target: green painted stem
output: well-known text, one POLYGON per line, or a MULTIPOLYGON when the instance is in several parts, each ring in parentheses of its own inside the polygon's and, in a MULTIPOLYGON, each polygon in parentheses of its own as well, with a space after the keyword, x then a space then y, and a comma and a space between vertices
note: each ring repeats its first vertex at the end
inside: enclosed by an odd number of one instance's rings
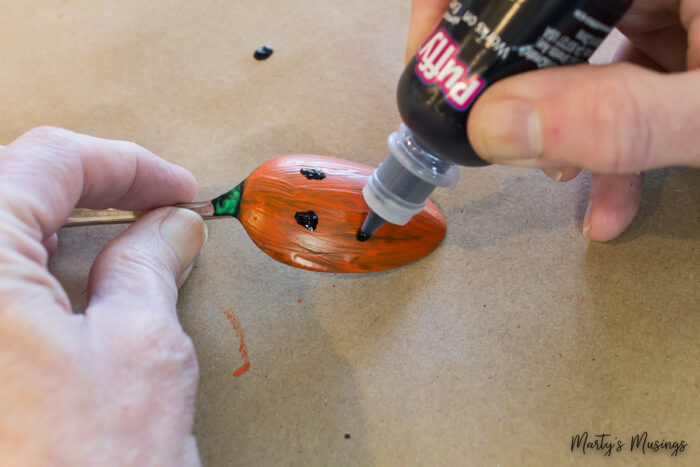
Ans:
POLYGON ((211 201, 214 208, 214 216, 232 216, 236 217, 239 211, 239 210, 244 188, 244 181, 226 193, 223 194, 211 201))

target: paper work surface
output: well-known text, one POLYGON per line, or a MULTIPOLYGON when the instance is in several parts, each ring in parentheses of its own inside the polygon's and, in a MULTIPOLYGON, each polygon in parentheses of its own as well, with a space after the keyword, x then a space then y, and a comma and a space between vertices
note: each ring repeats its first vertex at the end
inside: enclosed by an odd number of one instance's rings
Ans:
MULTIPOLYGON (((204 465, 414 465, 497 466, 626 465, 691 466, 700 463, 700 267, 700 174, 696 171, 675 168, 648 173, 640 213, 626 233, 608 245, 589 242, 581 234, 590 176, 560 185, 534 170, 492 167, 464 170, 456 191, 439 191, 432 197, 447 217, 447 237, 433 254, 411 266, 372 275, 323 275, 278 264, 256 248, 235 219, 209 222, 209 241, 181 293, 179 315, 196 348, 201 371, 195 429, 204 465), (606 457, 600 452, 571 450, 572 435, 608 433, 626 443, 622 452, 606 457), (650 440, 684 440, 688 446, 682 454, 629 452, 630 437, 647 432, 650 440)), ((231 188, 265 160, 287 153, 316 153, 377 165, 387 153, 386 138, 399 124, 394 88, 401 72, 410 6, 408 0, 170 1, 13 0, 4 3, 0 23, 3 61, 0 71, 0 144, 6 144, 33 126, 49 124, 103 137, 134 141, 195 173, 203 200, 231 188), (268 43, 275 51, 267 61, 254 61, 252 52, 268 43)), ((86 282, 92 259, 123 227, 108 226, 62 230, 58 253, 49 266, 67 289, 75 310, 84 309, 86 282)))

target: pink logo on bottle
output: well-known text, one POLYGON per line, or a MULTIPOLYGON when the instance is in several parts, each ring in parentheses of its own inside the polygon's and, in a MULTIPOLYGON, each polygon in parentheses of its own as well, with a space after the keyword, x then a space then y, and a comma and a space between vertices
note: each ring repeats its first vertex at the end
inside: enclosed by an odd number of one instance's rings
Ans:
POLYGON ((427 85, 434 84, 440 88, 448 103, 455 109, 462 111, 467 108, 486 86, 486 80, 477 74, 470 76, 468 67, 457 55, 459 48, 458 44, 444 28, 440 28, 421 48, 417 55, 417 63, 415 71, 423 83, 427 85))

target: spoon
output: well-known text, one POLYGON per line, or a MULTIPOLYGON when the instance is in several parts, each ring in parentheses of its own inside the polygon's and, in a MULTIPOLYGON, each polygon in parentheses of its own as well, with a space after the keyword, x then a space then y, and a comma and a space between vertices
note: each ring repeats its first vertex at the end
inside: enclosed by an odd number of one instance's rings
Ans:
MULTIPOLYGON (((242 182, 227 192, 209 201, 180 204, 175 206, 196 211, 205 219, 230 216, 237 218, 255 244, 273 259, 298 268, 331 273, 368 273, 394 268, 414 262, 432 252, 444 237, 446 229, 444 217, 432 201, 404 227, 388 223, 366 241, 358 240, 358 231, 369 210, 361 193, 373 168, 354 162, 325 156, 300 154, 280 156, 264 163, 242 182)), ((95 210, 75 209, 64 226, 73 226, 133 222, 147 211, 95 210)))

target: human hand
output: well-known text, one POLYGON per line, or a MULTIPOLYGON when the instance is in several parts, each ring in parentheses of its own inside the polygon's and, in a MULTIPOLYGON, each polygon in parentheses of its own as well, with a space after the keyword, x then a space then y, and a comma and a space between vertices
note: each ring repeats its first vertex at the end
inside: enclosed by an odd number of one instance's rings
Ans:
MULTIPOLYGON (((568 181, 575 177, 581 168, 593 171, 589 201, 583 224, 583 233, 593 240, 608 241, 623 232, 636 215, 641 200, 643 171, 671 165, 685 165, 700 167, 700 0, 636 0, 618 26, 627 37, 617 50, 615 60, 622 63, 593 67, 586 65, 540 70, 511 77, 493 84, 476 102, 469 119, 468 134, 472 146, 483 159, 498 164, 541 168, 555 181, 568 181)), ((450 0, 413 0, 406 59, 413 55, 449 5, 450 0)))
POLYGON ((177 287, 183 283, 207 235, 202 219, 190 211, 167 207, 150 212, 108 244, 93 264, 88 283, 88 306, 84 314, 73 314, 66 292, 47 269, 49 255, 56 245, 56 233, 75 206, 97 209, 112 207, 135 211, 192 200, 197 186, 191 173, 161 159, 135 144, 100 139, 52 128, 36 128, 0 150, 0 453, 3 465, 67 465, 199 465, 196 442, 191 434, 198 369, 192 344, 181 328, 176 315, 177 287))

